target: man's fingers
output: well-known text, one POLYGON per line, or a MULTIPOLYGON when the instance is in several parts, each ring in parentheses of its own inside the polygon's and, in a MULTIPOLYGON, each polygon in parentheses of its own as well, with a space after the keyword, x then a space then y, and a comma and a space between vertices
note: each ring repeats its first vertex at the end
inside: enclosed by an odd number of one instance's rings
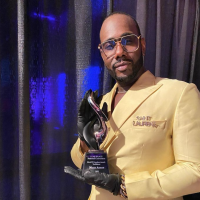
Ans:
POLYGON ((86 92, 84 96, 79 105, 79 115, 83 116, 84 115, 90 111, 90 107, 88 101, 88 97, 92 91, 91 89, 87 91, 86 92))
POLYGON ((85 111, 85 109, 86 99, 83 98, 80 103, 79 108, 79 115, 83 115, 85 111))
POLYGON ((80 170, 76 170, 69 166, 65 166, 64 171, 64 172, 69 174, 76 178, 77 179, 83 181, 85 181, 85 179, 82 175, 82 171, 80 170))
POLYGON ((93 96, 95 103, 98 95, 98 90, 95 90, 93 93, 93 96))
POLYGON ((88 91, 87 90, 84 96, 85 100, 86 99, 88 98, 88 94, 89 96, 92 91, 90 88, 88 91))
POLYGON ((95 100, 98 105, 100 105, 101 101, 103 97, 103 95, 101 95, 95 100))

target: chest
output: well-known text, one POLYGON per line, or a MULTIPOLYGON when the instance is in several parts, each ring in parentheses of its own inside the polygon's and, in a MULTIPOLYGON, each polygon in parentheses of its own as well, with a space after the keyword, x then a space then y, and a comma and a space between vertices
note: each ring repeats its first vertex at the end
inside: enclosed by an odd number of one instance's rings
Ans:
POLYGON ((123 106, 121 106, 120 112, 118 108, 119 104, 115 107, 114 113, 111 117, 111 129, 119 131, 119 135, 108 149, 108 153, 110 162, 114 167, 116 162, 122 169, 125 162, 127 163, 124 167, 126 170, 130 168, 134 165, 136 171, 141 169, 146 170, 147 166, 153 170, 161 162, 164 163, 163 167, 170 165, 174 162, 173 149, 173 126, 174 116, 176 108, 176 104, 171 102, 166 102, 164 97, 162 101, 157 102, 155 98, 149 98, 135 109, 132 106, 134 99, 132 99, 128 102, 128 111, 132 110, 129 115, 123 112, 123 106), (118 122, 119 118, 122 122, 119 127, 119 123, 118 122), (163 162, 163 158, 167 159, 163 162), (154 162, 151 162, 153 158, 154 162))

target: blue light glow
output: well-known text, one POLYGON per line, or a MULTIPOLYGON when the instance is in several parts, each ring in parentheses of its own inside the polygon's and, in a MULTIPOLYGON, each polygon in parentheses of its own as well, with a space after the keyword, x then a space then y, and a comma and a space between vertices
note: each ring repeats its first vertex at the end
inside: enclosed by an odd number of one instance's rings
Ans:
POLYGON ((43 89, 42 87, 43 92, 42 96, 39 98, 42 98, 43 102, 42 102, 44 106, 44 109, 42 110, 43 112, 43 114, 48 122, 49 120, 50 122, 51 118, 53 109, 54 110, 53 106, 54 106, 53 102, 54 98, 54 82, 52 78, 50 77, 48 78, 43 78, 42 81, 43 89))
MULTIPOLYGON (((64 115, 66 107, 67 102, 66 95, 66 81, 67 75, 64 73, 60 73, 57 77, 53 78, 54 77, 31 78, 30 85, 30 98, 31 106, 30 110, 32 118, 34 122, 39 123, 32 132, 31 135, 32 139, 31 140, 31 155, 41 154, 43 146, 41 136, 41 128, 44 124, 44 117, 46 122, 51 124, 51 127, 55 130, 48 134, 55 134, 60 133, 59 130, 63 128, 64 124, 64 115)), ((53 144, 52 148, 48 147, 48 152, 60 152, 60 145, 56 143, 56 141, 51 138, 49 140, 49 144, 53 144)))
POLYGON ((66 73, 62 73, 60 74, 59 74, 56 81, 52 77, 44 78, 44 77, 40 79, 38 78, 35 79, 31 78, 30 85, 31 93, 30 91, 31 109, 32 116, 34 120, 39 120, 41 116, 41 114, 45 117, 47 121, 49 121, 53 120, 53 114, 55 118, 56 118, 58 123, 55 127, 59 126, 63 126, 63 122, 65 106, 66 101, 65 96, 66 93, 65 90, 66 73))
POLYGON ((41 105, 40 96, 42 96, 41 84, 40 83, 38 78, 35 79, 31 78, 30 83, 30 96, 31 112, 32 116, 34 120, 39 120, 41 108, 41 105))
POLYGON ((33 15, 39 18, 43 19, 47 19, 51 21, 55 21, 56 19, 56 18, 49 15, 44 15, 39 13, 35 13, 34 11, 33 15))
POLYGON ((63 126, 63 122, 65 107, 65 88, 66 74, 64 73, 62 73, 58 75, 58 80, 57 78, 58 86, 58 99, 57 97, 58 101, 58 112, 60 125, 63 126))

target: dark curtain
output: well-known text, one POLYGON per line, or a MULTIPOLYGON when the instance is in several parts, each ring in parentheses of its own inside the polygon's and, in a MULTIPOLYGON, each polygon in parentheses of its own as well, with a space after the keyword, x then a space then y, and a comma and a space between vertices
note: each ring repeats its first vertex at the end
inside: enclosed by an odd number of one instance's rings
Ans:
MULTIPOLYGON (((200 27, 199 0, 176 0, 172 1, 164 0, 76 0, 0 0, 0 200, 67 200, 87 199, 90 192, 90 186, 75 180, 64 173, 64 165, 75 167, 71 160, 70 151, 77 138, 76 118, 78 105, 86 90, 90 89, 94 90, 98 89, 100 94, 108 92, 111 88, 114 82, 110 77, 105 69, 97 47, 99 43, 99 31, 103 20, 111 11, 124 11, 136 18, 141 28, 142 36, 146 38, 147 48, 145 58, 145 67, 157 76, 172 78, 195 83, 200 90, 200 27)), ((197 194, 185 197, 187 199, 199 199, 197 194)))

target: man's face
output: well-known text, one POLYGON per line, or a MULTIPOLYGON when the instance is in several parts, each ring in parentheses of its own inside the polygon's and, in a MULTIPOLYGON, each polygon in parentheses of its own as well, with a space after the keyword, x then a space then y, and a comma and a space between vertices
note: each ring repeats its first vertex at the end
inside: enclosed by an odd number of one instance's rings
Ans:
MULTIPOLYGON (((145 49, 145 43, 144 39, 139 39, 139 47, 135 52, 129 53, 125 51, 119 42, 116 45, 116 51, 114 55, 110 57, 106 57, 106 56, 101 50, 101 55, 105 64, 111 75, 117 82, 122 84, 129 85, 136 81, 138 77, 139 79, 141 69, 143 69, 143 56, 145 49)), ((125 35, 130 34, 134 34, 138 36, 139 36, 138 31, 136 27, 135 22, 128 16, 120 14, 116 14, 112 16, 111 16, 105 20, 102 26, 100 33, 100 37, 101 43, 106 41, 110 39, 118 38, 125 35)))

